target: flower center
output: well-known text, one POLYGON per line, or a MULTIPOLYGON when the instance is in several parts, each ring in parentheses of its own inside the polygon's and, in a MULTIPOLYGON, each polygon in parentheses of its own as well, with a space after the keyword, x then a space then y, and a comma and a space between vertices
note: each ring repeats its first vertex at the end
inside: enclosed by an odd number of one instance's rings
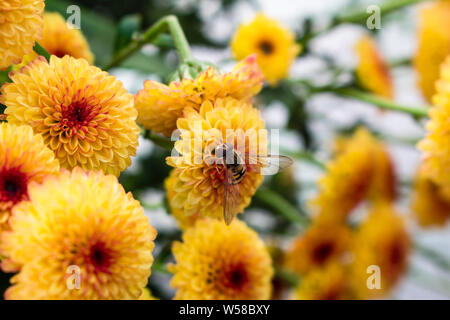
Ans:
POLYGON ((54 50, 54 51, 50 53, 60 58, 62 58, 68 53, 65 51, 60 49, 56 49, 58 50, 54 50))
POLYGON ((88 105, 86 100, 84 99, 73 103, 67 107, 62 109, 62 118, 61 123, 63 127, 80 129, 82 127, 87 126, 89 121, 93 118, 92 112, 92 108, 88 105))
POLYGON ((227 274, 227 279, 231 287, 235 289, 240 289, 244 286, 247 281, 248 275, 247 277, 247 273, 245 269, 242 265, 239 265, 235 267, 227 274))
POLYGON ((11 168, 13 169, 8 169, 0 173, 0 202, 12 202, 13 205, 27 197, 27 179, 26 175, 21 172, 18 168, 11 168))
POLYGON ((272 43, 266 40, 259 43, 259 48, 265 55, 269 55, 273 53, 274 49, 274 47, 272 43))
POLYGON ((393 266, 395 266, 403 263, 404 257, 405 256, 403 248, 401 244, 397 242, 395 243, 394 243, 390 251, 390 261, 393 266))
POLYGON ((315 262, 319 264, 323 264, 329 258, 333 251, 333 244, 331 243, 322 243, 315 248, 313 252, 313 258, 315 262))
POLYGON ((87 258, 87 262, 93 266, 96 272, 108 272, 109 268, 113 262, 113 256, 111 250, 107 248, 105 244, 101 242, 98 242, 91 246, 87 258))

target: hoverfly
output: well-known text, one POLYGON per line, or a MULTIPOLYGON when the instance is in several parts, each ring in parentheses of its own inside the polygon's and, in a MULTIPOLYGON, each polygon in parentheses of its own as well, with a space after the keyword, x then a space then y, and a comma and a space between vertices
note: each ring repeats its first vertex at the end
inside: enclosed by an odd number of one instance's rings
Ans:
POLYGON ((264 168, 273 167, 277 169, 275 172, 282 170, 292 165, 293 161, 290 157, 279 155, 253 156, 252 160, 248 154, 246 154, 244 160, 242 157, 234 148, 230 143, 221 143, 212 151, 216 164, 220 164, 224 165, 225 173, 225 178, 224 183, 225 187, 223 203, 223 214, 226 225, 229 225, 237 214, 237 207, 239 204, 239 186, 248 171, 253 171, 260 172, 264 168), (249 163, 255 163, 247 165, 245 159, 250 159, 249 163))

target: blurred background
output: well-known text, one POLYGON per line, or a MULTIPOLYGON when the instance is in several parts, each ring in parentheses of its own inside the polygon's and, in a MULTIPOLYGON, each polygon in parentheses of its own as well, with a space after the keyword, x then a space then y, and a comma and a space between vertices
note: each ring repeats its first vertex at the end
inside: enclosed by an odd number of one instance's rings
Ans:
MULTIPOLYGON (((319 29, 328 25, 337 14, 386 1, 364 0, 187 0, 129 0, 125 1, 103 0, 86 0, 80 1, 46 0, 46 11, 56 11, 67 17, 66 7, 75 4, 81 7, 81 27, 96 57, 95 64, 101 66, 106 65, 114 51, 120 49, 135 30, 144 30, 164 15, 171 14, 177 15, 191 45, 196 58, 212 62, 224 70, 229 70, 235 65, 228 42, 239 24, 251 20, 258 11, 277 20, 292 30, 300 39, 308 28, 319 29)), ((309 96, 294 93, 281 85, 276 88, 266 88, 257 100, 268 128, 281 128, 281 149, 296 152, 301 150, 313 153, 322 161, 329 159, 335 134, 351 131, 362 123, 376 133, 384 133, 399 181, 411 184, 421 157, 414 143, 424 136, 423 122, 418 122, 408 115, 394 112, 380 112, 376 107, 326 93, 309 96)), ((141 138, 137 156, 132 166, 120 176, 121 183, 143 202, 147 215, 158 231, 156 255, 168 253, 172 239, 179 239, 180 233, 173 218, 167 212, 162 184, 169 171, 164 160, 166 151, 141 138)), ((361 26, 343 24, 313 40, 308 47, 308 51, 297 59, 291 69, 291 78, 314 80, 318 85, 329 82, 330 72, 326 64, 327 59, 343 69, 354 69, 357 60, 353 49, 360 36, 369 31, 361 26)), ((159 47, 148 45, 112 71, 132 94, 143 88, 143 80, 150 79, 164 81, 176 68, 177 60, 170 38, 161 38, 159 47)), ((421 4, 382 16, 381 27, 374 35, 387 62, 409 61, 416 50, 417 14, 421 4)), ((418 255, 413 255, 407 275, 388 298, 397 299, 450 299, 450 275, 418 255)), ((266 181, 275 190, 280 190, 290 202, 306 210, 306 201, 316 193, 316 181, 322 173, 317 167, 304 161, 296 161, 294 170, 290 172, 294 179, 286 189, 286 178, 276 176, 266 181)), ((286 221, 272 212, 255 198, 243 217, 268 243, 275 240, 288 242, 297 231, 291 230, 286 221)), ((393 69, 395 100, 406 105, 418 106, 426 104, 417 88, 415 71, 407 64, 393 69)), ((412 224, 413 238, 450 260, 450 225, 437 229, 424 229, 412 224)), ((169 275, 153 271, 149 285, 154 295, 163 298, 171 298, 172 292, 168 284, 169 275)), ((410 215, 408 188, 400 189, 399 211, 410 215)))

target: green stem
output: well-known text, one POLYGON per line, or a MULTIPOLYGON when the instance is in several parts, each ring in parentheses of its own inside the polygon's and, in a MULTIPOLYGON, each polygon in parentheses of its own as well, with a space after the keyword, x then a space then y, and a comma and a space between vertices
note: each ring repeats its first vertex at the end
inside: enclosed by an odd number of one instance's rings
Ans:
POLYGON ((372 104, 381 108, 396 111, 407 113, 417 118, 423 118, 428 117, 428 109, 431 107, 413 107, 400 105, 391 100, 386 99, 382 97, 378 96, 358 90, 350 88, 338 88, 331 91, 341 96, 354 98, 355 99, 372 104))
MULTIPOLYGON (((390 13, 407 6, 426 1, 429 0, 387 0, 384 4, 379 5, 380 11, 380 15, 382 16, 386 14, 390 13)), ((339 15, 335 20, 334 25, 345 23, 364 23, 371 14, 367 12, 365 7, 364 9, 353 12, 346 14, 339 15)))
POLYGON ((152 271, 165 274, 171 275, 171 274, 163 264, 158 263, 154 263, 151 268, 152 270, 152 271))
POLYGON ((50 61, 50 54, 37 42, 35 42, 35 47, 34 45, 33 49, 37 54, 42 56, 48 61, 50 61))
POLYGON ((170 15, 159 20, 139 37, 131 42, 131 43, 121 50, 114 56, 112 61, 102 68, 106 71, 118 65, 134 53, 141 49, 144 45, 155 41, 160 34, 169 31, 172 37, 179 56, 182 63, 192 60, 192 57, 189 44, 182 29, 176 16, 170 15))
POLYGON ((443 269, 443 270, 450 271, 450 261, 437 252, 415 241, 414 246, 414 247, 417 253, 426 258, 437 266, 443 269))
POLYGON ((154 133, 149 130, 146 130, 144 134, 144 138, 148 139, 155 143, 157 145, 163 148, 168 150, 172 150, 174 146, 174 144, 170 139, 160 135, 154 133))
POLYGON ((302 227, 302 228, 306 228, 309 223, 309 219, 301 212, 290 203, 277 193, 267 188, 260 187, 255 194, 255 197, 270 207, 275 210, 286 218, 293 223, 302 227))
POLYGON ((155 210, 164 208, 164 204, 162 203, 157 203, 151 204, 141 201, 140 200, 141 205, 144 209, 151 210, 155 210))

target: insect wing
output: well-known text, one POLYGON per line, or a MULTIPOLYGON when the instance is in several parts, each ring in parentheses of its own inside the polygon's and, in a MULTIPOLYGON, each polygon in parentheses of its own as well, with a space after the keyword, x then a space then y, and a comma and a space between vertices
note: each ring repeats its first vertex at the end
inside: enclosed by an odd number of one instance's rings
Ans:
POLYGON ((253 157, 249 159, 251 166, 252 171, 256 171, 264 175, 272 175, 278 173, 278 172, 287 168, 293 164, 293 161, 291 157, 280 155, 270 155, 266 156, 253 157))
POLYGON ((228 225, 230 225, 235 216, 236 216, 239 202, 239 188, 238 184, 234 185, 232 183, 232 169, 226 169, 226 176, 223 205, 223 212, 225 223, 228 225))

